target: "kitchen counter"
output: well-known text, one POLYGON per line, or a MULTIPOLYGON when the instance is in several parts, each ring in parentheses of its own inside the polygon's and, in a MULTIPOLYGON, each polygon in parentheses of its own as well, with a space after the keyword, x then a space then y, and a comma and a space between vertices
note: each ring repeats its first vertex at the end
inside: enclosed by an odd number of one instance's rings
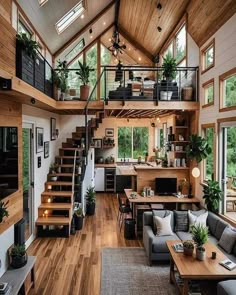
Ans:
POLYGON ((137 173, 134 168, 133 165, 129 165, 131 166, 117 166, 116 173, 117 175, 126 176, 136 176, 137 174, 137 173))
POLYGON ((105 163, 101 164, 95 164, 95 168, 116 168, 116 166, 117 168, 116 163, 108 164, 105 163))

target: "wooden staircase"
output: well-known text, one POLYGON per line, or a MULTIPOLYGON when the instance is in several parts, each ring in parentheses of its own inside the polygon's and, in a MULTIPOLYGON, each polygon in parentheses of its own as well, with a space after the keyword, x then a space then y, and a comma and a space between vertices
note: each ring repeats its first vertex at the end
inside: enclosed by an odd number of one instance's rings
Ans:
MULTIPOLYGON (((74 201, 81 202, 81 187, 85 170, 85 151, 84 146, 86 135, 85 127, 76 127, 76 132, 73 132, 71 138, 67 138, 66 142, 62 143, 62 148, 59 149, 59 155, 55 157, 55 161, 58 165, 58 171, 54 174, 48 173, 48 180, 45 184, 45 189, 41 196, 41 204, 38 208, 38 219, 36 220, 37 234, 40 237, 50 236, 51 237, 55 236, 60 237, 69 237, 70 233, 73 214, 74 201), (75 166, 79 166, 82 168, 75 170, 74 179, 73 180, 74 160, 75 162, 75 166), (52 175, 57 177, 56 181, 51 180, 52 175)), ((98 128, 98 126, 102 119, 101 114, 99 117, 90 120, 88 124, 89 130, 89 138, 94 137, 94 130, 98 128)))

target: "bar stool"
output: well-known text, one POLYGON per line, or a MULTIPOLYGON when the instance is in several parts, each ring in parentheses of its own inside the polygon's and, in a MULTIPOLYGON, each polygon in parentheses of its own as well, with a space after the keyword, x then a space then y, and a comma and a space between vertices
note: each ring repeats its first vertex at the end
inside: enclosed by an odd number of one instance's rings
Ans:
POLYGON ((120 227, 120 231, 121 231, 122 225, 124 221, 124 216, 132 212, 132 211, 129 204, 125 203, 123 203, 121 198, 119 194, 117 194, 118 202, 119 206, 118 211, 117 221, 118 221, 120 227))

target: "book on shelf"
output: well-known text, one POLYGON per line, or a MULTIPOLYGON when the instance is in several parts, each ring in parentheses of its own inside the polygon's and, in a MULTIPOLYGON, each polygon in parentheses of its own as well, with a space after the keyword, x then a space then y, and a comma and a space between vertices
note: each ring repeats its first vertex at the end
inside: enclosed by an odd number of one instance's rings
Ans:
POLYGON ((177 244, 173 244, 172 246, 175 252, 183 252, 183 244, 181 243, 175 243, 177 244))
POLYGON ((223 266, 229 270, 232 270, 236 268, 236 264, 230 260, 228 259, 226 259, 220 262, 218 263, 223 266))

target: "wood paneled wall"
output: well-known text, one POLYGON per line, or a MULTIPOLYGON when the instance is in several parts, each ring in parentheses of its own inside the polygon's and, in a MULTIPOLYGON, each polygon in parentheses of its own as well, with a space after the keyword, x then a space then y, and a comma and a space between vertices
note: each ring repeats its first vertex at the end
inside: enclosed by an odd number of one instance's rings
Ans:
POLYGON ((0 69, 3 70, 12 76, 13 75, 15 75, 15 62, 16 40, 16 32, 13 28, 11 24, 11 13, 12 1, 10 0, 4 0, 0 2, 0 29, 1 27, 0 34, 0 69))
POLYGON ((3 99, 1 94, 0 101, 0 126, 11 126, 18 127, 18 185, 19 190, 14 193, 6 198, 4 198, 4 202, 9 200, 8 209, 9 217, 4 219, 2 223, 0 223, 0 234, 23 217, 23 202, 22 179, 22 105, 14 102, 7 101, 3 99))

